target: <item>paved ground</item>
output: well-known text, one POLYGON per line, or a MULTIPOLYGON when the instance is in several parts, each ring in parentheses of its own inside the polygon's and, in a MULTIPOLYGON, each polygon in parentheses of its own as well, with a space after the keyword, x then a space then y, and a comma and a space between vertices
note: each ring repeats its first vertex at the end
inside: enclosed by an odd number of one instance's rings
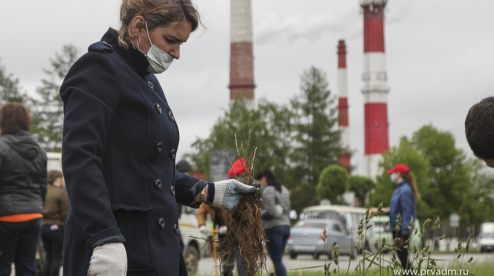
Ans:
MULTIPOLYGON (((290 259, 286 254, 283 259, 283 261, 287 270, 297 269, 307 267, 319 266, 324 264, 324 257, 321 256, 320 260, 314 260, 310 255, 303 255, 299 256, 294 260, 290 259)), ((200 260, 199 269, 199 275, 204 275, 211 276, 215 275, 215 263, 213 258, 204 258, 200 260)), ((474 257, 474 262, 494 262, 494 254, 492 253, 487 254, 475 253, 465 255, 464 259, 465 263, 470 257, 474 257)), ((450 265, 455 256, 454 254, 432 254, 435 259, 447 260, 445 261, 438 261, 438 265, 442 267, 446 267, 450 265)), ((348 256, 340 256, 340 270, 345 272, 348 267, 349 260, 348 256)), ((357 264, 357 260, 350 262, 350 270, 354 270, 357 264)), ((383 257, 387 260, 390 260, 392 254, 387 254, 383 257)), ((271 269, 272 263, 268 257, 268 269, 271 269)), ((11 276, 15 276, 14 267, 11 276)), ((316 268, 310 270, 322 270, 322 268, 316 268)), ((62 270, 60 274, 62 276, 62 270)))

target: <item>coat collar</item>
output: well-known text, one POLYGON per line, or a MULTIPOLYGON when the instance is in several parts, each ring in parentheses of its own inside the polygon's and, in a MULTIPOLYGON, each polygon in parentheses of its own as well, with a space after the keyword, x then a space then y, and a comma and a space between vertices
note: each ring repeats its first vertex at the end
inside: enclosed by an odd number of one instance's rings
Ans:
POLYGON ((407 183, 404 179, 403 181, 397 184, 397 188, 399 188, 403 186, 404 184, 408 184, 407 183))
POLYGON ((137 73, 142 77, 143 77, 149 74, 147 71, 149 64, 145 55, 145 54, 138 50, 133 48, 131 43, 128 43, 130 48, 126 49, 118 44, 118 33, 114 28, 109 28, 109 29, 102 38, 101 40, 106 42, 110 44, 118 55, 137 73))

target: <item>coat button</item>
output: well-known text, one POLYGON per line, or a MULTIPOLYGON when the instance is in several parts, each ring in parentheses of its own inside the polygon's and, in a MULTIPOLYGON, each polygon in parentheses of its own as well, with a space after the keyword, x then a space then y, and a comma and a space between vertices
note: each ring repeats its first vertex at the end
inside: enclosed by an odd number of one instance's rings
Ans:
POLYGON ((153 83, 149 80, 148 79, 148 84, 153 90, 154 88, 154 87, 153 83))
POLYGON ((160 229, 164 229, 165 227, 165 222, 164 218, 159 218, 158 222, 158 226, 160 229))
POLYGON ((162 109, 160 105, 159 104, 158 102, 156 105, 156 109, 159 114, 162 114, 162 109))
POLYGON ((171 193, 174 197, 175 195, 175 187, 173 185, 170 187, 171 193))
POLYGON ((169 116, 170 121, 174 122, 175 120, 174 116, 171 110, 170 112, 169 110, 168 114, 168 118, 169 116))
POLYGON ((162 151, 163 146, 163 142, 158 142, 155 148, 155 151, 158 153, 162 151))
POLYGON ((176 150, 177 149, 173 148, 170 153, 170 157, 171 159, 175 159, 176 155, 176 150))
POLYGON ((179 232, 178 225, 175 223, 174 226, 174 231, 177 235, 179 232))
POLYGON ((162 189, 163 185, 161 179, 156 179, 155 182, 155 188, 158 190, 162 189))

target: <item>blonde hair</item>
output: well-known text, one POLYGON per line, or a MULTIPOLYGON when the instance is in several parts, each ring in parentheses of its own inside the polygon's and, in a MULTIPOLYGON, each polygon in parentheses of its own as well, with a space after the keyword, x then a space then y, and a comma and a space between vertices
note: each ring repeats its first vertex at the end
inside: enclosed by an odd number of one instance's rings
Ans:
POLYGON ((119 45, 127 49, 129 41, 134 38, 134 35, 130 33, 131 26, 133 19, 137 16, 143 16, 150 31, 155 28, 161 26, 166 26, 172 24, 181 24, 188 20, 192 26, 192 31, 195 31, 200 23, 200 16, 190 0, 123 0, 120 10, 120 15, 121 27, 118 33, 118 41, 119 45))
POLYGON ((407 182, 412 189, 414 193, 415 197, 416 200, 420 199, 420 194, 418 190, 417 185, 414 179, 413 173, 409 171, 408 173, 404 174, 402 174, 403 177, 407 182))

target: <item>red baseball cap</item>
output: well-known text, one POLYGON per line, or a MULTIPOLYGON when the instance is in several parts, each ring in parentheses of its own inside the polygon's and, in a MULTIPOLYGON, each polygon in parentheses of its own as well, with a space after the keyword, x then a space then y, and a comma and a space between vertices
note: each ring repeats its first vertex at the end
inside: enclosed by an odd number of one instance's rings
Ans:
POLYGON ((229 178, 234 178, 236 173, 237 176, 238 175, 244 175, 245 173, 244 168, 246 165, 244 158, 240 158, 233 163, 232 168, 229 169, 228 174, 231 177, 229 178))
POLYGON ((409 172, 409 167, 403 164, 396 164, 393 169, 387 171, 387 174, 390 174, 395 172, 399 172, 405 174, 409 172))

